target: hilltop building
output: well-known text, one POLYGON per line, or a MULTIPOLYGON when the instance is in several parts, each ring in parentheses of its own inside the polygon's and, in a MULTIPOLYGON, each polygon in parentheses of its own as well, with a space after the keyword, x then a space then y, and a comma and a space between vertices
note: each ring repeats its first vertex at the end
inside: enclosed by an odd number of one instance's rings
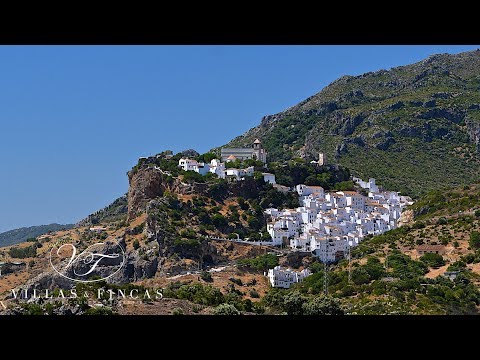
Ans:
POLYGON ((243 161, 247 159, 255 159, 264 163, 266 163, 267 153, 265 149, 264 149, 260 140, 256 139, 253 144, 251 148, 221 148, 221 161, 233 161, 238 160, 243 161))

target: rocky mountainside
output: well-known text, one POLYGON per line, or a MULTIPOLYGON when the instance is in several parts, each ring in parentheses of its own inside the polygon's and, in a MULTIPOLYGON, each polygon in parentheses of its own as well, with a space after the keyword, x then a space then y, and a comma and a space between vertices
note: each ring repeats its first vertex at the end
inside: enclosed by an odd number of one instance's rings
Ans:
POLYGON ((278 114, 265 116, 259 125, 231 141, 225 146, 249 146, 255 138, 260 138, 268 152, 270 161, 281 161, 297 157, 317 160, 319 152, 327 153, 330 162, 340 164, 350 168, 353 174, 363 178, 374 177, 386 187, 415 197, 437 187, 467 184, 479 179, 480 155, 480 50, 453 55, 447 54, 434 55, 415 64, 371 72, 358 76, 343 76, 304 101, 278 114))
POLYGON ((0 234, 0 247, 3 247, 24 242, 31 238, 35 238, 42 235, 46 234, 50 232, 54 232, 62 230, 71 229, 73 225, 50 224, 48 225, 44 225, 20 228, 5 232, 0 234))

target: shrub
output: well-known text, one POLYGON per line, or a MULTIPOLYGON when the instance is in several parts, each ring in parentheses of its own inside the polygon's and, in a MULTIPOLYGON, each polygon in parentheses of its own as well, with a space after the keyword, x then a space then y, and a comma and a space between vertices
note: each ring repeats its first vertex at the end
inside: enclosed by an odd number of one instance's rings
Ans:
POLYGON ((178 308, 174 308, 172 312, 172 315, 182 315, 184 314, 183 309, 176 307, 178 308))
POLYGON ((283 306, 283 301, 284 291, 283 289, 275 288, 270 288, 269 290, 263 298, 262 300, 265 304, 267 306, 274 308, 281 309, 283 306))
POLYGON ((283 306, 288 315, 302 315, 303 313, 303 306, 306 301, 305 297, 297 290, 294 291, 285 295, 283 299, 283 306))
POLYGON ((238 265, 249 267, 256 270, 261 271, 265 271, 278 265, 279 264, 277 255, 272 254, 264 254, 254 258, 246 259, 242 259, 238 261, 238 265))
POLYGON ((474 213, 476 217, 480 217, 480 209, 479 209, 474 212, 474 213))
POLYGON ((182 285, 177 289, 167 288, 167 292, 173 291, 173 297, 188 300, 200 304, 209 306, 214 305, 218 305, 224 302, 224 297, 220 290, 209 285, 204 286, 200 282, 195 284, 182 285))
POLYGON ((438 254, 434 253, 427 253, 420 257, 420 261, 421 261, 427 265, 427 266, 436 268, 445 265, 445 262, 442 256, 438 254))
POLYGON ((340 307, 339 300, 329 297, 322 296, 318 296, 307 302, 302 305, 303 315, 344 315, 344 311, 340 307))
POLYGON ((200 275, 201 279, 205 281, 206 282, 212 282, 213 280, 211 273, 207 271, 202 271, 200 275))
POLYGON ((111 315, 113 314, 113 310, 109 307, 90 307, 85 313, 85 315, 111 315))
POLYGON ((479 249, 480 247, 480 232, 476 231, 472 231, 470 236, 469 243, 470 246, 475 249, 479 249))
POLYGON ((255 290, 253 290, 255 289, 251 290, 249 294, 250 294, 250 297, 254 298, 258 298, 260 297, 259 293, 255 290))
POLYGON ((31 303, 29 304, 24 304, 23 307, 24 310, 26 315, 44 315, 44 312, 41 306, 42 305, 36 304, 31 303))
POLYGON ((222 215, 220 214, 216 214, 212 216, 211 220, 212 224, 218 228, 222 228, 226 226, 228 223, 227 219, 222 215))
POLYGON ((239 286, 243 286, 243 283, 241 279, 232 277, 228 279, 230 280, 230 281, 238 285, 239 286))
POLYGON ((352 273, 351 277, 353 282, 357 285, 365 284, 370 282, 371 280, 370 276, 364 267, 360 267, 353 270, 352 273))
POLYGON ((316 273, 323 270, 324 265, 319 262, 320 261, 316 261, 311 265, 310 264, 309 269, 312 273, 316 273))
POLYGON ((370 278, 370 280, 376 280, 381 278, 384 274, 384 269, 378 258, 374 257, 369 257, 366 264, 363 267, 368 274, 370 278))
POLYGON ((133 248, 136 250, 140 248, 140 244, 138 240, 139 239, 135 239, 133 243, 133 248))
POLYGON ((35 257, 37 253, 37 247, 35 244, 30 246, 21 248, 19 247, 14 247, 10 248, 9 253, 9 255, 13 258, 23 259, 24 258, 35 257))
POLYGON ((205 182, 205 181, 204 177, 200 174, 194 171, 186 171, 183 176, 183 180, 188 183, 192 183, 194 182, 201 183, 205 182))
POLYGON ((240 313, 235 306, 225 303, 218 306, 214 309, 214 314, 217 315, 240 315, 240 313))
POLYGON ((145 223, 143 223, 141 224, 136 226, 131 230, 131 234, 134 235, 136 235, 140 234, 144 231, 145 223))
POLYGON ((440 225, 446 225, 448 223, 446 218, 445 217, 441 217, 437 220, 437 224, 440 225))

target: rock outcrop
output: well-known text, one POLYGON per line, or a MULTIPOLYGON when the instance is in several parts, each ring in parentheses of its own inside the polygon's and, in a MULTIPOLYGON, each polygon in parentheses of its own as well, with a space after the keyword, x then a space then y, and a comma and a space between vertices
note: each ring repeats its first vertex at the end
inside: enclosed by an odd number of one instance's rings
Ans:
POLYGON ((131 220, 140 214, 146 211, 148 202, 154 199, 161 197, 166 191, 177 194, 203 194, 207 188, 207 184, 197 183, 184 183, 178 178, 173 178, 166 173, 159 169, 154 167, 141 167, 133 170, 128 173, 129 184, 128 197, 128 220, 131 220))

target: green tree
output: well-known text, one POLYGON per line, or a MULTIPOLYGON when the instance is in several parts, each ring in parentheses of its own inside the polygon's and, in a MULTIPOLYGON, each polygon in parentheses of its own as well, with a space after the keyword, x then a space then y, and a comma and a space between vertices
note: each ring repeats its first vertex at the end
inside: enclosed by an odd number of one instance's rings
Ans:
POLYGON ((420 261, 421 261, 430 267, 437 268, 442 266, 446 264, 442 256, 438 254, 434 253, 427 253, 420 257, 420 261))
POLYGON ((283 301, 283 306, 288 315, 302 315, 303 313, 303 306, 306 301, 305 297, 297 290, 294 291, 289 293, 284 296, 283 301))
POLYGON ((470 237, 469 243, 471 247, 475 249, 479 249, 480 247, 480 232, 476 231, 472 231, 470 237))
POLYGON ((278 257, 274 254, 265 254, 252 258, 246 259, 242 259, 238 261, 239 265, 249 267, 259 271, 265 271, 274 267, 278 265, 279 263, 278 257))
POLYGON ((271 307, 277 309, 281 309, 283 306, 283 301, 284 291, 283 289, 275 288, 270 288, 263 298, 262 297, 262 301, 266 306, 271 307))
POLYGON ((195 182, 200 183, 204 183, 205 181, 204 177, 200 174, 194 171, 186 171, 183 176, 183 180, 188 183, 192 183, 195 182))
POLYGON ((339 300, 333 298, 328 296, 318 296, 307 302, 302 305, 303 313, 305 315, 344 315, 344 311, 341 309, 340 305, 339 300))
POLYGON ((374 257, 368 257, 367 262, 364 266, 365 271, 368 273, 370 280, 376 280, 381 278, 384 274, 384 268, 382 264, 380 262, 378 258, 374 257))
POLYGON ((360 267, 353 270, 352 273, 351 277, 353 282, 357 285, 365 284, 370 282, 371 280, 370 276, 365 267, 360 267))
POLYGON ((200 155, 198 160, 201 162, 210 163, 213 159, 217 158, 217 155, 214 153, 208 152, 210 153, 207 153, 200 155))
POLYGON ((139 241, 137 240, 139 239, 135 239, 133 243, 133 247, 135 250, 139 249, 140 245, 139 241))
POLYGON ((309 270, 313 273, 317 273, 323 270, 324 266, 323 264, 318 261, 315 261, 314 263, 309 266, 309 270))
POLYGON ((212 224, 218 228, 224 228, 228 223, 227 219, 222 215, 220 214, 216 214, 212 216, 211 220, 212 224))

